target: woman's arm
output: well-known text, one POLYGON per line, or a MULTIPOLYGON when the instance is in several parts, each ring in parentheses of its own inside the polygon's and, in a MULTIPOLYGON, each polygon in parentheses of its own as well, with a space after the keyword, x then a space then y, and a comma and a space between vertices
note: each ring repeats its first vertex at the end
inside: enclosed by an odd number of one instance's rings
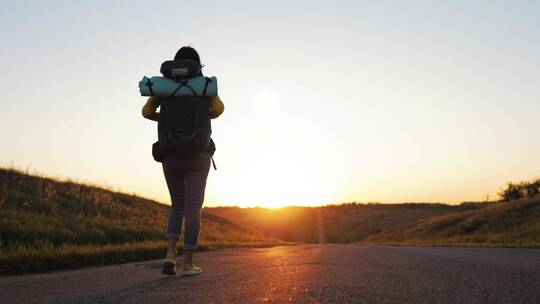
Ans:
POLYGON ((211 100, 210 106, 210 110, 209 108, 210 114, 210 118, 213 119, 214 119, 220 116, 224 111, 224 105, 219 96, 214 96, 216 97, 210 97, 210 102, 211 100))
MULTIPOLYGON (((142 109, 142 116, 147 119, 155 121, 159 121, 159 114, 161 113, 155 111, 158 109, 157 96, 153 96, 148 99, 146 103, 142 109)), ((214 119, 220 116, 224 111, 224 105, 218 95, 214 97, 210 97, 210 109, 209 107, 210 115, 210 119, 214 119)))
POLYGON ((149 97, 145 105, 143 106, 142 111, 142 116, 147 119, 155 121, 159 121, 159 115, 160 113, 156 111, 158 107, 159 106, 157 101, 158 101, 156 96, 149 97))

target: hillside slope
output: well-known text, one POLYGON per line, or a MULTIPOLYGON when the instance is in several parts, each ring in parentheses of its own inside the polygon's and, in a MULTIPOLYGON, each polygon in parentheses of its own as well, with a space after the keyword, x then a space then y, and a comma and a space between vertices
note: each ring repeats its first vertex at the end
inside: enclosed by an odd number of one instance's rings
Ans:
POLYGON ((468 245, 522 247, 540 247, 540 196, 507 202, 491 203, 484 208, 454 214, 444 215, 418 221, 392 229, 370 237, 366 241, 373 242, 437 245, 468 245))
POLYGON ((352 204, 318 207, 288 207, 275 209, 267 208, 249 208, 227 207, 204 208, 207 212, 223 217, 245 227, 259 231, 270 237, 274 237, 289 241, 344 243, 355 242, 365 240, 371 235, 397 227, 401 225, 430 217, 481 208, 483 204, 467 204, 456 206, 441 204, 417 203, 407 204, 352 204))
MULTIPOLYGON (((25 258, 44 259, 39 265, 29 265, 25 271, 36 271, 76 267, 87 265, 115 263, 130 260, 161 257, 165 249, 164 237, 169 207, 147 199, 81 184, 28 175, 19 171, 0 168, 0 273, 22 272, 17 263, 25 258)), ((200 239, 203 248, 210 246, 229 246, 273 241, 252 230, 243 228, 227 220, 215 215, 203 213, 200 239)))

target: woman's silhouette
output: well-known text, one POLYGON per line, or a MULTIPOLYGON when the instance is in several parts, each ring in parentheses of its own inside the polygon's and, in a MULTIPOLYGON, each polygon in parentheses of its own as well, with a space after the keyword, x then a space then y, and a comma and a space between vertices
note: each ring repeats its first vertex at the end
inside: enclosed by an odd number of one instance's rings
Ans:
MULTIPOLYGON (((167 233, 168 248, 166 257, 163 262, 163 273, 171 275, 176 274, 176 244, 179 239, 182 223, 184 219, 184 264, 182 268, 182 275, 195 275, 201 273, 201 269, 193 263, 193 254, 197 248, 200 226, 201 209, 203 204, 206 182, 210 166, 211 158, 215 148, 211 138, 207 147, 193 155, 186 155, 177 150, 165 150, 161 160, 165 177, 172 203, 169 215, 167 233)), ((142 114, 145 118, 160 122, 160 113, 156 111, 164 99, 161 97, 151 96, 142 109, 142 114)), ((208 97, 209 118, 214 119, 221 115, 225 108, 219 97, 208 97)), ((196 50, 191 47, 182 47, 175 55, 175 60, 193 60, 200 66, 200 58, 196 50)), ((211 134, 210 124, 208 120, 208 129, 211 134)), ((203 76, 200 71, 197 76, 203 76)))

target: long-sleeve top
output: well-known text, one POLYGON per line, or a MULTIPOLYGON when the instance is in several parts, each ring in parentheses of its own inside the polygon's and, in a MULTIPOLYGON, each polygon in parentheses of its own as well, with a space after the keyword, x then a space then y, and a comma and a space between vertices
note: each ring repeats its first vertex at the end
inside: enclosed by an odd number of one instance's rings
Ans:
MULTIPOLYGON (((156 111, 159 106, 158 103, 158 97, 154 96, 151 96, 143 107, 142 110, 142 116, 147 119, 155 121, 159 121, 159 115, 160 113, 156 111)), ((214 119, 220 116, 224 111, 224 105, 218 95, 214 97, 210 97, 210 105, 209 110, 211 119, 214 119)))

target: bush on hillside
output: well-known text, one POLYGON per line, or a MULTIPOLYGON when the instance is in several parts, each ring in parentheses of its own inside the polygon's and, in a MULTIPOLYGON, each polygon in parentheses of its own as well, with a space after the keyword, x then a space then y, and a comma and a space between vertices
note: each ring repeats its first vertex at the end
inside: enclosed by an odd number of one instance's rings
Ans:
POLYGON ((524 181, 517 183, 508 182, 506 188, 501 190, 499 193, 500 199, 503 201, 509 201, 518 199, 523 198, 530 198, 535 196, 540 193, 540 178, 536 179, 536 180, 528 182, 524 181))

